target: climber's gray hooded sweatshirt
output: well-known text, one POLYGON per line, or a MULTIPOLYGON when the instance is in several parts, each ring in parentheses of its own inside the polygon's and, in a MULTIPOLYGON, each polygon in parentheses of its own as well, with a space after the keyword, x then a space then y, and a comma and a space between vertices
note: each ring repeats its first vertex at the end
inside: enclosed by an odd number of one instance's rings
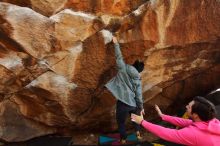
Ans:
POLYGON ((139 107, 137 108, 143 109, 142 90, 142 88, 140 76, 139 72, 132 66, 124 63, 123 57, 121 52, 120 47, 118 43, 115 43, 114 46, 115 50, 116 62, 118 71, 117 75, 113 78, 105 85, 108 89, 115 97, 118 101, 119 100, 124 103, 134 107, 139 107))

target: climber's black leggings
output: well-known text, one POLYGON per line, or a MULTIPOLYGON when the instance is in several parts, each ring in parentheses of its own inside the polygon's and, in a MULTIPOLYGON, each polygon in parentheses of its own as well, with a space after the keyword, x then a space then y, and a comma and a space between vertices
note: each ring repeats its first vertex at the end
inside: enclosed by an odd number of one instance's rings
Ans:
MULTIPOLYGON (((127 135, 126 132, 126 128, 125 124, 127 116, 130 116, 132 112, 133 113, 139 115, 140 115, 140 109, 139 111, 136 107, 130 106, 118 100, 117 102, 116 113, 116 117, 119 131, 121 138, 122 139, 126 139, 127 135)), ((135 129, 135 131, 139 131, 140 129, 140 125, 137 124, 133 122, 135 129)))

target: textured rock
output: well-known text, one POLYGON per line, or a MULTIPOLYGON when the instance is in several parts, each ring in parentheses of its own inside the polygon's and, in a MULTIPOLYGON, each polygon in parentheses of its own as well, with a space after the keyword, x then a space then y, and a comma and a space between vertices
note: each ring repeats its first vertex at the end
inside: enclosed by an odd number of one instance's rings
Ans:
POLYGON ((76 65, 76 61, 79 56, 83 50, 83 45, 82 41, 83 41, 93 35, 98 31, 102 29, 104 25, 100 19, 93 15, 80 12, 75 12, 68 9, 66 9, 57 14, 50 17, 55 23, 55 37, 59 40, 62 50, 67 50, 62 52, 60 51, 56 53, 49 56, 45 57, 45 59, 50 66, 52 66, 52 70, 67 77, 68 79, 72 79, 74 75, 74 73, 76 65))
POLYGON ((0 115, 2 119, 0 122, 1 127, 0 128, 1 129, 0 136, 3 139, 7 141, 15 141, 13 142, 19 141, 23 141, 32 138, 40 136, 43 134, 51 134, 57 131, 56 130, 56 129, 51 127, 51 128, 44 126, 44 125, 32 120, 23 117, 19 111, 17 106, 14 102, 9 100, 6 100, 0 103, 0 115))
POLYGON ((74 83, 69 83, 67 79, 65 77, 58 75, 53 72, 46 72, 37 78, 29 84, 22 90, 16 93, 16 97, 14 97, 15 102, 19 105, 19 110, 20 108, 21 113, 27 117, 32 118, 49 126, 68 126, 68 124, 70 124, 69 120, 66 115, 68 115, 68 110, 67 112, 64 106, 68 104, 68 100, 67 100, 70 95, 71 90, 72 90, 77 87, 74 83))
POLYGON ((105 83, 116 74, 116 70, 113 46, 111 42, 112 36, 109 30, 116 33, 119 40, 126 63, 132 64, 137 59, 144 60, 146 69, 141 74, 142 78, 144 101, 144 106, 147 113, 146 118, 151 119, 155 118, 154 104, 158 104, 162 109, 173 112, 194 96, 203 95, 220 86, 220 6, 220 2, 215 0, 206 1, 202 0, 166 1, 168 0, 134 1, 86 1, 56 1, 53 5, 51 0, 46 4, 43 0, 24 3, 13 1, 12 3, 33 8, 34 10, 5 3, 0 3, 0 107, 2 112, 0 116, 4 120, 0 124, 1 129, 13 127, 16 133, 1 132, 0 138, 9 141, 20 141, 47 134, 59 132, 64 133, 70 131, 79 132, 93 131, 104 132, 116 129, 115 114, 115 99, 104 87, 105 83), (12 115, 19 118, 19 124, 11 123, 12 115), (23 132, 19 131, 22 126, 29 130, 23 132), (46 17, 38 13, 44 14, 51 17, 46 17), (129 6, 125 7, 129 2, 129 6), (91 12, 91 14, 83 12, 91 12))
MULTIPOLYGON (((178 0, 174 1, 159 0, 155 1, 151 0, 148 6, 145 4, 144 6, 147 11, 145 9, 143 16, 137 25, 135 24, 130 26, 130 31, 125 30, 125 33, 121 33, 124 31, 124 25, 121 29, 120 32, 123 42, 128 42, 134 39, 137 40, 149 40, 153 41, 158 44, 154 47, 158 48, 162 48, 173 45, 185 45, 190 43, 203 42, 215 40, 219 35, 219 19, 220 21, 219 12, 219 1, 212 0, 208 2, 199 0, 197 1, 188 1, 190 0, 182 1, 178 0)), ((131 25, 134 20, 131 18, 135 19, 134 17, 129 17, 131 25)), ((125 21, 129 21, 126 18, 125 21)))
POLYGON ((110 14, 123 16, 123 15, 127 14, 138 7, 140 5, 147 1, 148 0, 131 0, 133 1, 127 0, 115 0, 111 1, 107 0, 88 0, 84 1, 76 0, 70 0, 66 3, 66 7, 71 8, 78 11, 84 11, 92 13, 96 13, 97 15, 106 14, 110 14))
POLYGON ((58 10, 62 9, 67 1, 68 0, 30 0, 31 6, 32 9, 41 14, 47 16, 49 16, 57 12, 58 10))
POLYGON ((87 14, 80 12, 74 12, 68 9, 65 9, 65 10, 51 17, 50 18, 55 21, 55 35, 60 41, 62 49, 63 48, 67 48, 67 49, 71 48, 78 42, 83 41, 98 31, 103 27, 103 25, 102 21, 95 16, 93 15, 87 14))
POLYGON ((15 0, 0 0, 0 1, 5 2, 11 3, 16 5, 29 7, 41 14, 46 16, 50 16, 60 11, 60 10, 67 9, 67 8, 72 9, 75 11, 82 11, 91 13, 99 15, 106 14, 120 15, 121 16, 125 15, 129 13, 148 0, 112 0, 82 0, 84 1, 78 0, 29 0, 25 1, 15 0))
POLYGON ((58 10, 64 7, 64 6, 67 1, 65 0, 0 0, 1 2, 5 2, 20 6, 24 7, 28 7, 41 14, 47 16, 49 16, 56 12, 58 10))
POLYGON ((1 3, 0 11, 1 15, 1 19, 3 19, 4 20, 2 26, 1 24, 1 29, 8 34, 7 35, 7 36, 14 40, 22 46, 25 52, 36 58, 42 58, 50 53, 54 52, 54 51, 59 49, 59 43, 57 43, 55 38, 53 34, 54 30, 54 22, 48 18, 41 15, 28 8, 24 8, 12 5, 9 5, 5 3, 1 3))
POLYGON ((31 7, 31 3, 30 0, 24 0, 26 1, 20 0, 0 0, 0 2, 5 2, 9 3, 20 6, 25 7, 31 7))

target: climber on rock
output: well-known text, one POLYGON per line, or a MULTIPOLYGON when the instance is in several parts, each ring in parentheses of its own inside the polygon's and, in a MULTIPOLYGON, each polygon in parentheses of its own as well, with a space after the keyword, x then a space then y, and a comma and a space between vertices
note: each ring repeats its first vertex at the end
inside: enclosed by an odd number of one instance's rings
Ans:
MULTIPOLYGON (((113 35, 113 40, 116 59, 117 69, 118 70, 117 75, 108 82, 105 86, 113 95, 117 100, 116 111, 116 118, 120 135, 121 139, 120 141, 122 144, 126 143, 126 137, 127 137, 125 124, 127 116, 128 116, 132 113, 138 114, 139 115, 143 115, 144 113, 142 95, 142 87, 141 83, 140 72, 142 72, 144 68, 144 63, 138 60, 135 61, 133 65, 129 65, 124 62, 123 58, 117 38, 113 35)), ((136 133, 138 140, 142 139, 141 135, 140 134, 140 127, 137 123, 133 123, 136 131, 136 133)))

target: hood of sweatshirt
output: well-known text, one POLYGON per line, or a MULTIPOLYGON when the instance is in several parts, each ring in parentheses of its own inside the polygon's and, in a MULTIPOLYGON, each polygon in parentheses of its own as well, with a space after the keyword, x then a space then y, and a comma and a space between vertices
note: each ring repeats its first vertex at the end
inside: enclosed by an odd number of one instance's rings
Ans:
POLYGON ((214 134, 220 135, 220 121, 217 119, 215 118, 207 122, 195 122, 193 125, 197 127, 202 130, 207 131, 214 134))
POLYGON ((130 65, 127 65, 127 72, 131 79, 135 80, 139 80, 140 79, 140 75, 138 71, 137 72, 136 68, 130 65))

